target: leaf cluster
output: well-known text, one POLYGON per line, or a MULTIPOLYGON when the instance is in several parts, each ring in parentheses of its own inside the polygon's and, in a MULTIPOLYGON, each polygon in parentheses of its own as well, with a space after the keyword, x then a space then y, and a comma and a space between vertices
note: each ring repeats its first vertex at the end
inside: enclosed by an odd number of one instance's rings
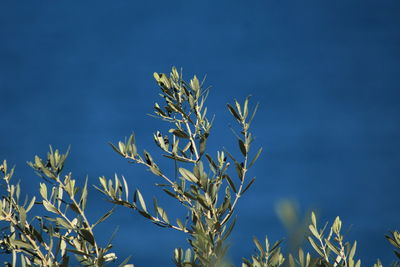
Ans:
POLYGON ((11 182, 14 172, 14 168, 8 171, 6 160, 0 167, 3 177, 4 185, 7 190, 7 194, 3 195, 0 204, 0 221, 7 222, 8 226, 3 229, 3 237, 0 242, 1 248, 4 252, 12 254, 12 261, 7 265, 14 266, 70 266, 76 261, 82 266, 102 266, 117 259, 116 254, 110 251, 113 245, 109 244, 103 248, 97 242, 93 231, 96 225, 105 219, 103 218, 95 223, 90 223, 85 213, 88 195, 87 178, 82 188, 76 186, 76 181, 70 173, 62 177, 62 172, 68 153, 62 154, 57 150, 53 150, 51 146, 46 161, 35 155, 34 161, 28 163, 43 180, 39 187, 40 197, 27 198, 22 202, 20 198, 21 192, 19 182, 15 185, 11 182), (34 206, 42 212, 43 216, 30 216, 30 212, 34 206), (75 257, 75 261, 70 259, 71 255, 75 257))
MULTIPOLYGON (((110 145, 114 151, 131 163, 142 165, 163 182, 155 184, 163 193, 174 199, 187 216, 180 218, 172 218, 168 214, 169 208, 154 197, 150 203, 139 189, 130 190, 129 181, 123 176, 116 175, 111 179, 100 177, 99 184, 94 187, 116 206, 122 206, 140 215, 158 226, 182 232, 187 238, 188 248, 174 248, 172 259, 175 265, 181 267, 217 267, 232 266, 226 257, 229 246, 228 240, 236 221, 235 213, 239 200, 255 182, 255 178, 248 178, 249 171, 262 152, 260 147, 255 153, 251 150, 253 137, 250 127, 259 105, 251 109, 248 96, 242 103, 235 100, 227 108, 237 125, 232 130, 236 139, 236 153, 225 149, 209 152, 207 142, 210 138, 214 118, 208 118, 206 103, 210 87, 204 87, 205 79, 201 81, 194 75, 188 82, 183 79, 182 71, 172 68, 170 75, 154 73, 162 101, 155 103, 152 116, 167 123, 169 130, 164 134, 159 128, 151 137, 160 151, 160 156, 153 157, 147 150, 140 152, 133 134, 124 140, 110 145), (163 170, 159 167, 160 157, 170 163, 171 168, 163 170)), ((42 179, 39 186, 39 195, 22 200, 20 183, 13 184, 14 168, 9 169, 6 160, 0 166, 3 188, 0 204, 0 220, 4 225, 0 242, 0 252, 11 254, 11 261, 6 266, 70 266, 76 263, 82 266, 102 266, 115 263, 117 257, 110 242, 102 246, 98 243, 95 233, 96 226, 111 217, 115 208, 107 211, 93 223, 87 215, 88 187, 87 177, 80 188, 71 173, 62 174, 69 150, 63 154, 51 147, 45 160, 35 155, 33 162, 27 162, 42 179)), ((268 238, 262 243, 254 236, 255 253, 249 259, 243 258, 242 267, 277 267, 281 266, 298 267, 361 267, 361 261, 356 258, 357 242, 346 242, 342 232, 342 222, 338 216, 329 228, 317 226, 316 214, 311 213, 311 222, 308 226, 309 233, 306 238, 315 252, 305 252, 302 248, 298 249, 297 255, 289 254, 285 258, 280 247, 282 240, 270 245, 268 238)), ((385 236, 395 249, 394 253, 400 260, 400 232, 394 231, 385 236)), ((133 267, 128 258, 121 263, 119 267, 133 267)), ((382 267, 382 263, 378 260, 373 267, 382 267)), ((394 262, 391 266, 398 267, 400 263, 394 262)))
POLYGON ((166 209, 159 204, 156 198, 153 199, 153 212, 149 209, 140 191, 136 189, 131 202, 128 195, 129 189, 123 177, 123 184, 117 176, 112 180, 101 177, 99 191, 108 196, 111 202, 130 208, 159 226, 170 228, 189 234, 189 243, 194 253, 177 248, 174 253, 174 261, 177 266, 196 266, 200 264, 204 266, 220 266, 220 259, 224 258, 228 247, 225 242, 235 225, 235 220, 231 219, 239 199, 250 187, 256 179, 247 180, 247 172, 261 154, 261 149, 249 160, 250 148, 253 138, 249 130, 257 108, 249 116, 249 97, 241 104, 235 100, 234 106, 227 104, 228 109, 238 124, 241 134, 236 134, 238 147, 241 154, 241 159, 237 159, 227 150, 217 151, 215 158, 207 152, 206 146, 212 126, 213 119, 208 118, 205 104, 210 88, 204 88, 204 79, 201 83, 195 75, 189 82, 183 80, 182 73, 173 68, 170 75, 154 73, 154 77, 160 89, 160 95, 163 99, 164 104, 155 103, 153 116, 172 125, 166 135, 157 130, 153 135, 153 139, 164 157, 174 166, 177 175, 172 178, 159 168, 156 162, 148 151, 144 150, 142 155, 138 153, 137 146, 133 135, 123 142, 110 145, 117 153, 131 162, 146 166, 152 173, 164 180, 165 184, 157 184, 165 194, 177 200, 180 206, 186 210, 189 215, 185 218, 169 219, 166 209), (231 169, 234 165, 236 179, 232 178, 231 169))

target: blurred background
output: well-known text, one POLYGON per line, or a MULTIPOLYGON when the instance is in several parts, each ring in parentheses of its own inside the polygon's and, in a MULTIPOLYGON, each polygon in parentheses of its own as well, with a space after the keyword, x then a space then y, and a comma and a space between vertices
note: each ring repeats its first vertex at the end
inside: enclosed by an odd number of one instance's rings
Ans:
MULTIPOLYGON (((235 98, 242 100, 249 94, 253 95, 253 103, 260 102, 260 109, 252 127, 256 140, 253 147, 263 146, 264 152, 250 174, 257 177, 254 187, 240 201, 236 228, 231 238, 231 259, 238 267, 242 257, 249 257, 255 250, 251 240, 252 235, 262 239, 267 235, 272 242, 288 235, 275 210, 276 203, 285 198, 297 203, 301 215, 312 209, 317 211, 321 222, 334 220, 336 214, 341 216, 347 240, 358 240, 358 255, 367 266, 379 258, 387 265, 395 258, 383 234, 400 227, 399 197, 400 145, 400 31, 400 2, 395 0, 333 1, 267 1, 9 1, 0 3, 0 160, 7 159, 10 165, 16 165, 16 177, 20 179, 26 194, 36 194, 40 180, 25 163, 37 154, 44 157, 49 144, 64 151, 71 145, 71 152, 66 167, 82 184, 87 174, 91 184, 98 184, 98 177, 104 175, 110 178, 116 173, 126 177, 132 190, 139 187, 149 202, 155 194, 172 215, 180 212, 173 209, 175 202, 162 194, 153 184, 161 181, 140 166, 129 164, 112 151, 107 142, 117 142, 135 131, 139 149, 148 149, 153 155, 157 152, 152 136, 162 122, 147 116, 158 99, 158 88, 152 76, 153 72, 169 72, 172 66, 183 69, 187 80, 196 73, 200 78, 207 74, 207 84, 212 86, 208 104, 210 114, 217 115, 208 148, 212 151, 226 147, 238 155, 235 139, 228 127, 234 123, 226 109, 226 104, 235 98)), ((100 238, 105 244, 118 225, 113 248, 121 260, 130 255, 135 266, 172 266, 172 252, 175 247, 187 247, 185 236, 178 232, 159 228, 130 211, 119 208, 113 217, 97 229, 100 238)), ((110 207, 93 187, 89 196, 90 217, 93 222, 110 207)))

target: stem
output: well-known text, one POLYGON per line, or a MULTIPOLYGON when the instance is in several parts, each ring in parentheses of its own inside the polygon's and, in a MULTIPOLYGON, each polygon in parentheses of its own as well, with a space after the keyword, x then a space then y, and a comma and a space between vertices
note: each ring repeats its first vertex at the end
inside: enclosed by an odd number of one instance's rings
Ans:
MULTIPOLYGON (((38 256, 44 265, 47 266, 46 263, 46 258, 41 251, 39 247, 29 234, 26 233, 25 229, 23 229, 19 226, 17 221, 13 219, 11 215, 13 206, 16 208, 18 207, 17 203, 16 203, 14 198, 11 197, 11 191, 10 184, 6 180, 7 186, 7 190, 9 194, 10 210, 9 214, 6 215, 9 215, 5 217, 5 220, 7 220, 11 222, 26 238, 30 243, 31 244, 38 255, 38 256)), ((51 252, 51 255, 54 259, 54 256, 51 252)), ((26 225, 28 225, 29 227, 29 225, 26 221, 26 225)))
MULTIPOLYGON (((40 259, 44 265, 45 266, 49 266, 46 262, 46 258, 41 251, 39 247, 36 243, 31 237, 31 236, 24 231, 24 229, 20 229, 22 228, 18 225, 18 222, 14 221, 10 216, 10 220, 20 231, 29 241, 38 255, 40 259)), ((49 251, 50 252, 52 257, 54 258, 54 255, 49 251)))
POLYGON ((196 161, 195 160, 183 157, 176 154, 174 154, 170 151, 167 151, 163 150, 166 152, 171 155, 177 159, 179 159, 186 162, 190 163, 194 163, 194 164, 198 162, 196 161))
POLYGON ((185 118, 185 125, 188 131, 191 144, 193 148, 196 159, 196 163, 199 159, 199 155, 197 150, 197 146, 196 146, 194 138, 195 136, 192 132, 187 120, 185 118))
POLYGON ((344 261, 345 265, 345 267, 348 267, 347 259, 344 251, 344 247, 342 242, 342 238, 339 234, 338 237, 341 250, 340 251, 340 255, 341 253, 340 258, 341 256, 344 261))
MULTIPOLYGON (((45 257, 41 251, 39 246, 36 243, 34 239, 32 239, 31 235, 24 230, 26 229, 21 228, 18 224, 11 216, 5 218, 9 218, 9 221, 14 224, 14 225, 29 241, 39 256, 43 264, 47 261, 46 260, 45 257)), ((14 209, 18 209, 18 205, 15 200, 15 199, 11 197, 11 190, 10 185, 8 181, 6 181, 7 185, 7 191, 9 194, 10 209, 9 214, 13 213, 12 212, 12 208, 14 205, 14 209)), ((53 253, 49 247, 44 241, 43 243, 44 248, 49 252, 54 261, 55 257, 53 253)), ((25 224, 25 228, 29 230, 29 224, 26 220, 25 224)))
POLYGON ((323 250, 324 255, 326 262, 330 263, 329 262, 329 258, 326 251, 326 246, 323 242, 321 238, 322 237, 317 238, 319 239, 321 246, 321 247, 323 250))
MULTIPOLYGON (((97 258, 99 255, 99 249, 96 241, 95 240, 95 236, 94 236, 92 227, 89 222, 85 214, 78 203, 76 201, 73 195, 69 195, 70 197, 70 198, 77 209, 79 213, 79 214, 83 219, 90 233, 93 237, 94 241, 94 246, 97 258)), ((68 191, 65 186, 64 184, 59 178, 57 175, 56 180, 62 187, 67 193, 68 191)), ((71 223, 66 216, 62 216, 64 217, 64 219, 68 220, 69 223, 71 223)))
POLYGON ((78 204, 72 195, 71 198, 71 199, 76 207, 77 207, 79 213, 82 217, 83 218, 85 223, 87 226, 90 233, 93 237, 94 241, 94 245, 97 257, 98 255, 99 257, 99 249, 96 241, 95 240, 95 236, 94 236, 92 227, 89 222, 81 208, 80 209, 79 202, 78 204))
MULTIPOLYGON (((192 201, 184 195, 178 192, 175 187, 175 183, 173 182, 166 176, 160 172, 160 176, 169 183, 174 191, 175 192, 179 194, 188 204, 191 207, 193 207, 192 201)), ((146 166, 150 168, 152 166, 146 162, 139 156, 139 158, 129 157, 125 157, 128 158, 135 161, 135 162, 146 166)))
MULTIPOLYGON (((221 222, 221 226, 225 224, 229 219, 234 211, 235 207, 237 204, 238 200, 241 196, 245 179, 245 178, 247 172, 247 168, 248 154, 247 152, 244 161, 243 174, 240 185, 238 191, 235 196, 234 202, 233 202, 231 207, 229 211, 221 222)), ((244 131, 245 141, 248 137, 248 133, 247 130, 244 129, 244 131)))

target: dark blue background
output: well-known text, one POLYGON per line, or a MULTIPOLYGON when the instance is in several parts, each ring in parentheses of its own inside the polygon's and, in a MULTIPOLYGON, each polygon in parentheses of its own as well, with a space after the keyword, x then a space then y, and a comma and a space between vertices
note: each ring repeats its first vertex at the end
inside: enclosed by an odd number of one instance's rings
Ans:
MULTIPOLYGON (((250 93, 261 105, 253 130, 257 138, 254 145, 263 146, 265 151, 252 173, 258 178, 254 188, 240 201, 237 228, 232 237, 231 259, 239 266, 241 256, 248 257, 254 250, 251 239, 254 234, 260 238, 267 234, 273 241, 287 235, 274 210, 275 203, 284 198, 295 199, 303 209, 313 208, 320 212, 322 220, 332 221, 336 215, 342 216, 345 231, 352 225, 348 237, 359 241, 358 254, 368 266, 379 256, 387 264, 395 257, 383 236, 388 230, 400 227, 399 198, 400 143, 399 139, 400 91, 400 1, 262 1, 13 1, 0 3, 0 159, 7 158, 10 164, 17 164, 17 174, 28 193, 32 194, 38 187, 39 180, 24 163, 36 154, 44 156, 49 144, 64 150, 71 144, 72 150, 66 167, 82 182, 87 173, 91 184, 97 184, 98 175, 112 176, 116 173, 125 175, 132 189, 141 188, 147 201, 161 192, 154 190, 153 183, 159 181, 140 166, 131 166, 112 152, 107 142, 115 142, 135 131, 140 148, 155 148, 151 134, 158 129, 160 122, 147 116, 157 98, 158 90, 152 76, 152 72, 169 72, 171 66, 183 67, 187 78, 196 73, 201 77, 207 73, 209 84, 213 86, 208 105, 210 114, 216 114, 214 135, 210 141, 210 149, 237 146, 227 126, 232 121, 224 105, 234 98, 242 99, 250 93)), ((184 236, 180 233, 158 228, 129 211, 121 208, 108 222, 98 229, 102 241, 106 242, 118 224, 119 229, 114 241, 116 251, 121 258, 132 255, 132 262, 139 266, 154 266, 171 265, 172 248, 186 245, 184 236)), ((96 220, 107 208, 102 197, 93 189, 90 193, 91 220, 96 220)), ((164 196, 159 197, 167 206, 175 203, 164 196)))

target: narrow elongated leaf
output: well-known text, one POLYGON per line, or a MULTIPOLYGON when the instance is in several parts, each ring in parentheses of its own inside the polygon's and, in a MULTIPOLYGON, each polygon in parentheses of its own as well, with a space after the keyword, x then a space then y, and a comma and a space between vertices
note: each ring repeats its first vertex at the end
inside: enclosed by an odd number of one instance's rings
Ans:
POLYGON ((203 136, 200 139, 200 147, 199 145, 200 151, 200 155, 201 157, 204 153, 206 149, 206 142, 207 138, 203 136))
POLYGON ((176 220, 177 224, 181 229, 185 229, 185 228, 182 222, 178 217, 176 220))
POLYGON ((52 212, 57 214, 61 214, 59 210, 55 207, 48 201, 47 200, 43 200, 43 205, 47 211, 52 212))
POLYGON ((234 193, 237 193, 236 187, 235 186, 229 175, 225 174, 223 177, 225 178, 230 186, 234 193))
POLYGON ((335 234, 339 235, 341 228, 342 223, 339 217, 340 216, 337 216, 334 221, 333 226, 332 224, 332 228, 335 234))
POLYGON ((310 243, 316 252, 322 257, 324 257, 324 254, 320 248, 311 237, 308 237, 308 239, 310 243))
POLYGON ((47 189, 46 184, 42 183, 40 183, 40 193, 43 199, 47 199, 47 189))
POLYGON ((206 157, 210 164, 214 169, 214 170, 218 170, 218 168, 215 162, 209 154, 206 154, 206 157))
POLYGON ((231 113, 239 122, 241 121, 241 117, 239 115, 235 110, 230 104, 227 104, 228 109, 231 113))
POLYGON ((123 153, 123 152, 120 151, 114 144, 110 143, 109 144, 115 152, 122 156, 122 157, 126 157, 125 156, 123 153))
POLYGON ((238 176, 241 182, 242 180, 243 182, 243 169, 242 165, 237 162, 235 162, 235 168, 238 176))
POLYGON ((320 238, 320 236, 317 230, 313 225, 309 225, 309 229, 311 232, 316 238, 320 238))
POLYGON ((103 189, 107 191, 107 181, 105 177, 99 177, 100 184, 102 185, 103 189))
POLYGON ((118 267, 133 267, 133 265, 129 264, 130 265, 127 264, 131 257, 132 256, 128 256, 118 267))
POLYGON ((350 251, 348 258, 350 259, 354 259, 355 254, 357 245, 357 241, 355 241, 350 251))
POLYGON ((170 129, 169 132, 176 136, 180 138, 187 139, 189 139, 189 135, 183 131, 178 129, 170 129))
POLYGON ((295 261, 292 254, 289 254, 289 267, 296 267, 295 262, 295 261))
POLYGON ((169 220, 166 212, 164 209, 158 206, 157 209, 158 214, 159 214, 164 221, 168 224, 169 224, 169 220))
POLYGON ((94 227, 98 224, 104 221, 110 216, 111 216, 115 209, 114 207, 113 209, 112 209, 107 212, 99 219, 98 220, 92 227, 94 227))
POLYGON ((312 212, 311 215, 311 220, 314 227, 317 228, 317 224, 316 217, 314 212, 312 212))
POLYGON ((257 103, 255 107, 251 117, 249 121, 249 125, 251 123, 255 116, 259 107, 259 103, 257 103))
POLYGON ((32 208, 35 203, 36 198, 37 197, 33 196, 29 204, 26 209, 26 212, 29 212, 31 208, 32 208))
POLYGON ((235 226, 236 222, 236 218, 233 219, 233 220, 226 231, 223 234, 222 240, 224 241, 225 240, 228 238, 235 226))
POLYGON ((125 196, 127 201, 128 201, 129 193, 129 188, 127 184, 126 179, 125 180, 124 176, 122 176, 124 186, 125 196))
POLYGON ((86 177, 85 183, 83 188, 82 191, 80 201, 80 203, 82 210, 85 210, 86 206, 88 193, 87 189, 87 185, 88 177, 86 177))
POLYGON ((304 252, 302 248, 299 248, 298 255, 299 253, 299 260, 301 267, 306 267, 305 264, 304 252))
POLYGON ((26 218, 26 211, 23 207, 19 207, 19 213, 20 219, 20 223, 23 229, 25 228, 26 218))
POLYGON ((19 240, 16 239, 12 240, 13 245, 18 246, 18 247, 32 250, 34 249, 32 245, 26 242, 19 240))
POLYGON ((196 183, 198 182, 198 178, 190 171, 186 169, 182 168, 179 168, 179 171, 182 176, 187 180, 191 182, 196 183))
POLYGON ((142 195, 139 190, 136 190, 136 194, 140 204, 141 208, 147 213, 147 208, 144 200, 142 195))
POLYGON ((145 159, 147 164, 152 165, 153 165, 153 160, 150 154, 150 153, 145 150, 144 149, 144 153, 145 159))
POLYGON ((239 146, 240 150, 245 157, 247 156, 247 152, 244 142, 240 139, 238 139, 239 146))
POLYGON ((79 231, 83 238, 87 241, 93 246, 95 245, 95 240, 93 236, 89 230, 86 229, 82 229, 79 231))
POLYGON ((257 179, 254 177, 247 185, 244 189, 241 194, 244 194, 251 186, 255 181, 257 179))
POLYGON ((70 223, 62 218, 58 217, 57 216, 56 221, 57 223, 62 226, 66 228, 67 229, 72 229, 73 227, 70 223))
POLYGON ((76 203, 71 203, 70 206, 71 210, 75 212, 76 214, 80 215, 80 213, 79 208, 74 204, 76 203))
POLYGON ((253 166, 253 165, 259 157, 262 151, 262 148, 260 148, 254 157, 249 165, 249 168, 253 166))
POLYGON ((187 163, 188 162, 193 162, 193 160, 184 158, 182 157, 174 156, 166 155, 162 155, 165 157, 176 160, 178 161, 187 163))
POLYGON ((138 210, 139 214, 148 219, 152 220, 153 222, 154 219, 150 214, 142 210, 138 210))
POLYGON ((337 255, 339 256, 341 255, 339 251, 329 240, 325 239, 325 242, 330 249, 337 255))
POLYGON ((163 191, 168 195, 176 199, 178 199, 178 196, 172 192, 167 189, 163 188, 163 191))
POLYGON ((255 237, 253 237, 253 241, 259 251, 264 254, 265 252, 265 251, 258 239, 255 237))

